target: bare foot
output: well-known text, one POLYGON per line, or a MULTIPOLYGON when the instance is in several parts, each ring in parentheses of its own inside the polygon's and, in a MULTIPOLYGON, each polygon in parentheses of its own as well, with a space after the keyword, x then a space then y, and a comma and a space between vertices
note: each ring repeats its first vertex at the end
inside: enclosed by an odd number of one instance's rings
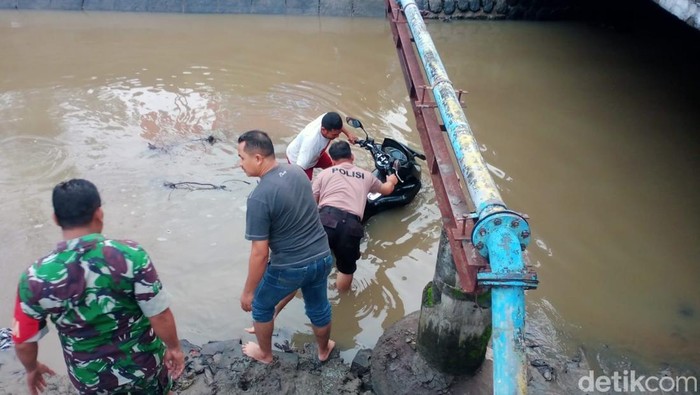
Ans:
POLYGON ((255 334, 255 329, 252 325, 251 327, 244 328, 244 331, 250 334, 255 334))
POLYGON ((331 353, 335 346, 335 342, 333 340, 329 340, 328 343, 328 350, 327 352, 322 354, 319 347, 319 352, 318 357, 321 362, 325 362, 329 357, 331 353))
POLYGON ((272 362, 273 358, 272 354, 266 357, 265 357, 263 352, 260 348, 258 344, 254 342, 249 342, 242 346, 243 353, 248 356, 260 362, 265 364, 269 364, 272 362))

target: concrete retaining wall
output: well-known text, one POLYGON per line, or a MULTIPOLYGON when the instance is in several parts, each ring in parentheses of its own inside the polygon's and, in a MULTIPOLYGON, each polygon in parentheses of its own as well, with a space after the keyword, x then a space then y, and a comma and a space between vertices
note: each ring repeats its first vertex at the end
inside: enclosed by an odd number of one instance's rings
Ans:
MULTIPOLYGON (((0 0, 0 9, 21 9, 104 11, 144 12, 275 14, 355 17, 385 17, 385 0, 0 0)), ((554 20, 582 18, 592 15, 606 15, 611 18, 628 18, 637 14, 637 9, 656 4, 700 31, 700 0, 485 0, 415 0, 426 19, 499 19, 554 20)))
POLYGON ((312 15, 333 16, 365 16, 384 17, 384 0, 378 0, 209 0, 0 0, 0 9, 28 9, 61 10, 108 11, 143 12, 194 13, 223 13, 266 14, 312 15))
POLYGON ((541 20, 553 20, 573 18, 580 14, 584 8, 584 2, 579 0, 416 0, 416 3, 422 11, 424 18, 457 19, 510 19, 541 20))
MULTIPOLYGON (((197 13, 283 14, 294 15, 385 17, 385 0, 0 0, 0 9, 31 9, 140 12, 197 13)), ((415 0, 426 19, 504 19, 549 20, 573 18, 580 14, 584 5, 590 7, 596 0, 415 0)))

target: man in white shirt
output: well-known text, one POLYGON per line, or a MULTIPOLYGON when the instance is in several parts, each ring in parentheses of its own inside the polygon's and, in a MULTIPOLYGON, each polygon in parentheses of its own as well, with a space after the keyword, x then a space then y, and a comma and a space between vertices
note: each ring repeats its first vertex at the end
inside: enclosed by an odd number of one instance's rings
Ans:
POLYGON ((332 140, 336 139, 341 133, 345 134, 350 142, 353 143, 357 140, 357 137, 343 128, 343 121, 339 114, 335 112, 329 112, 320 116, 305 127, 287 147, 286 154, 289 163, 296 164, 300 166, 305 172, 311 181, 314 167, 324 169, 332 166, 332 160, 326 152, 326 149, 332 140))

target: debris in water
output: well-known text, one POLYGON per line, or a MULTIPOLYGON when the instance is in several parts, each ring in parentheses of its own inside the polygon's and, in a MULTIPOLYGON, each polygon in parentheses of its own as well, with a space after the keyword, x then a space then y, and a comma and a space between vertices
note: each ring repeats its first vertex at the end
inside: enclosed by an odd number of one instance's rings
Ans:
POLYGON ((226 185, 215 185, 210 183, 190 182, 176 182, 178 183, 165 182, 164 186, 171 189, 186 189, 191 191, 196 190, 226 190, 226 185))

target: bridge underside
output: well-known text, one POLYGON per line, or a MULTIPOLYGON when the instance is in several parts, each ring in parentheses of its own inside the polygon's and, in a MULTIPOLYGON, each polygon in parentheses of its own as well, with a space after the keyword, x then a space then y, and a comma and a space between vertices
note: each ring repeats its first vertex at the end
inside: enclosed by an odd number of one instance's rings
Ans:
POLYGON ((617 0, 613 1, 601 0, 549 0, 545 1, 531 0, 414 0, 422 11, 424 18, 433 19, 490 19, 535 20, 588 19, 633 19, 655 13, 661 13, 665 10, 700 31, 700 0, 617 0))
POLYGON ((700 30, 700 0, 653 0, 653 1, 678 18, 684 21, 691 26, 699 30, 700 30))

